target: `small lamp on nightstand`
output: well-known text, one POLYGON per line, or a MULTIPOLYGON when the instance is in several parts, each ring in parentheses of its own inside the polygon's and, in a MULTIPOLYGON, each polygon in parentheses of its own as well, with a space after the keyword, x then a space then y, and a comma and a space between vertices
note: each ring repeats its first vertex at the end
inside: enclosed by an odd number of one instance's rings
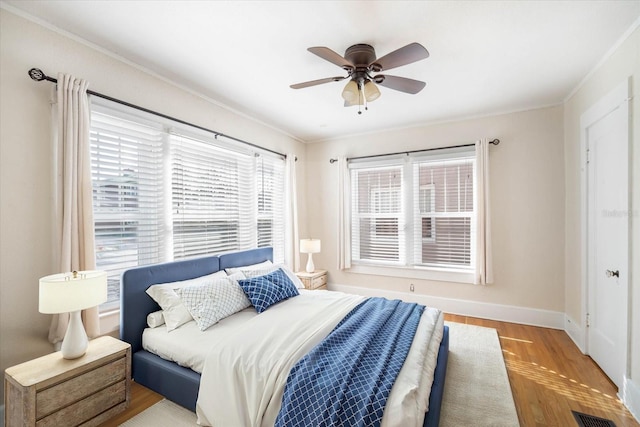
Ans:
POLYGON ((107 273, 103 271, 91 270, 51 275, 41 278, 39 282, 39 312, 48 314, 70 313, 69 323, 61 347, 62 356, 66 359, 76 359, 85 354, 88 346, 88 339, 81 318, 81 310, 99 305, 107 301, 107 273))
POLYGON ((308 253, 308 260, 306 266, 306 273, 313 273, 315 269, 312 256, 313 253, 319 253, 321 250, 321 241, 318 239, 300 239, 300 253, 308 253))

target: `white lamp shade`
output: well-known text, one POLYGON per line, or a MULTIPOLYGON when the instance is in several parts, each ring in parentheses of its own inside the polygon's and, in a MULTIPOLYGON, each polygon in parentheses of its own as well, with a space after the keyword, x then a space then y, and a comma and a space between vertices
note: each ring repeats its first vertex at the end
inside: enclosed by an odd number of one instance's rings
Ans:
POLYGON ((300 252, 303 253, 319 253, 321 250, 321 241, 318 239, 301 239, 300 242, 300 252))
POLYGON ((72 273, 66 273, 47 276, 40 279, 39 284, 39 312, 47 314, 51 314, 71 312, 85 309, 99 305, 107 301, 108 297, 107 292, 107 275, 106 271, 91 270, 72 273))

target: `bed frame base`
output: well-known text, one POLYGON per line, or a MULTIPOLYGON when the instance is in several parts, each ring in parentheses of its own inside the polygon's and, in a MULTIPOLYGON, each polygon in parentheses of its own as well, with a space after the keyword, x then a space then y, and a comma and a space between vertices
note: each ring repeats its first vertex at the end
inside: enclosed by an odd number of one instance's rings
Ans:
POLYGON ((166 398, 194 412, 195 412, 200 380, 201 375, 192 370, 163 359, 155 355, 144 350, 140 350, 133 355, 132 360, 132 369, 134 381, 162 395, 166 398))
MULTIPOLYGON (((132 344, 132 378, 138 383, 162 395, 166 398, 190 410, 195 412, 201 374, 192 370, 178 365, 146 351, 142 347, 142 333, 146 326, 146 315, 160 309, 154 301, 144 293, 150 285, 188 279, 212 273, 227 268, 253 264, 273 259, 272 247, 255 249, 184 261, 134 268, 123 273, 121 284, 121 316, 120 335, 122 340, 132 344)), ((425 417, 423 427, 437 427, 439 423, 448 358, 449 342, 449 329, 446 325, 439 349, 433 383, 429 400, 429 410, 425 417)))

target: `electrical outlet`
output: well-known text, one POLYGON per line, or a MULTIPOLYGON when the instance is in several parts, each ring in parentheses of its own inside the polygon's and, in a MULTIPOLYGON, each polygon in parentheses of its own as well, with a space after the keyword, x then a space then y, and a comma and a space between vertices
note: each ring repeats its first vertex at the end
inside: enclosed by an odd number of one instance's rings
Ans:
POLYGON ((414 289, 414 284, 410 284, 410 288, 409 286, 410 292, 414 292, 415 288, 414 289))

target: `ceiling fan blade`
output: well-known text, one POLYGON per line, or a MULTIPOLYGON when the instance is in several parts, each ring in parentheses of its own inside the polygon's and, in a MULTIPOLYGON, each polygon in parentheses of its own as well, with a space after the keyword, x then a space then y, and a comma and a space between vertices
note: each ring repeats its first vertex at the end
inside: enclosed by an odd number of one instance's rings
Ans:
POLYGON ((426 86, 425 82, 420 81, 407 78, 394 76, 384 75, 377 75, 372 79, 375 83, 388 88, 407 93, 414 94, 418 93, 426 86))
POLYGON ((346 70, 351 70, 355 68, 354 64, 353 64, 337 53, 330 49, 326 47, 311 47, 306 50, 346 70))
POLYGON ((296 84, 290 85, 291 88, 296 89, 304 88, 331 82, 335 82, 343 80, 348 77, 338 76, 337 77, 333 77, 320 79, 296 84))
POLYGON ((405 65, 427 58, 430 55, 426 48, 419 44, 414 42, 373 61, 371 65, 372 69, 376 72, 384 70, 387 70, 405 65))

